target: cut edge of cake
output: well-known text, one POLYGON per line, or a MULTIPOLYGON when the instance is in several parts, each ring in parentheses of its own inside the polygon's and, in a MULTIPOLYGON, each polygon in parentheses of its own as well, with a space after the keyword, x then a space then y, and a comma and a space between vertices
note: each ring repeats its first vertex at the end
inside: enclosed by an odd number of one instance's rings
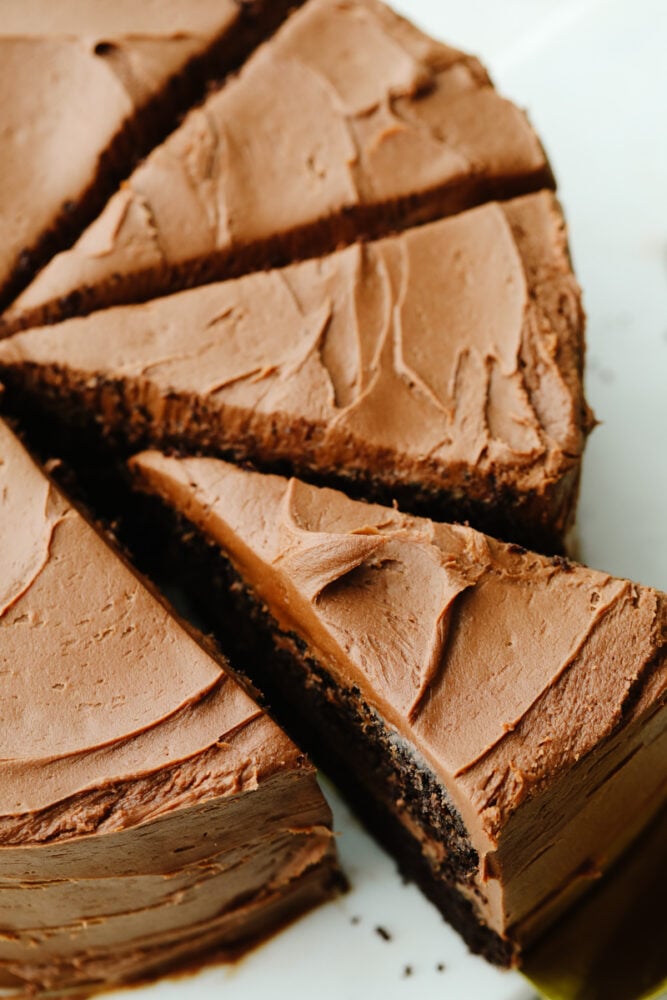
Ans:
POLYGON ((159 500, 149 507, 151 520, 164 516, 175 543, 169 553, 208 613, 211 624, 232 620, 239 626, 230 655, 234 669, 266 691, 277 713, 320 757, 375 832, 474 949, 498 964, 516 964, 525 945, 534 940, 628 847, 664 801, 667 790, 667 598, 661 594, 560 559, 543 557, 495 541, 469 529, 408 517, 393 509, 355 502, 335 492, 240 469, 217 460, 167 457, 150 451, 130 461, 139 489, 159 500), (270 649, 275 659, 264 674, 260 664, 270 649))
POLYGON ((10 388, 10 406, 52 410, 65 425, 91 424, 120 450, 151 446, 254 462, 263 470, 289 472, 441 520, 466 520, 491 534, 547 551, 561 551, 575 512, 584 441, 594 422, 583 393, 584 319, 580 291, 570 265, 564 221, 554 194, 544 191, 500 203, 492 203, 367 244, 357 244, 326 257, 178 293, 142 304, 114 307, 57 324, 18 333, 0 343, 0 373, 10 388))

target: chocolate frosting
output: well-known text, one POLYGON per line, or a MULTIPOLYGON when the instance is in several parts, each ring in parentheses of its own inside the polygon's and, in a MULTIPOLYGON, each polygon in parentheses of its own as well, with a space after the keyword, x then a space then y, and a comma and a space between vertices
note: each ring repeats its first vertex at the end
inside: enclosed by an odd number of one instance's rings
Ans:
MULTIPOLYGON (((172 951, 185 953, 208 934, 212 943, 252 935, 252 921, 270 928, 278 896, 295 891, 293 881, 314 866, 333 869, 329 813, 304 757, 106 544, 39 470, 4 423, 0 422, 0 682, 0 909, 5 916, 0 939, 0 984, 14 979, 61 989, 105 977, 109 983, 168 962, 172 951), (235 901, 243 894, 253 905, 250 923, 235 901), (152 911, 150 936, 146 932, 146 911, 152 911), (225 877, 234 863, 237 874, 225 877)), ((328 891, 321 884, 309 902, 328 891)))
POLYGON ((82 5, 75 0, 53 3, 48 0, 24 0, 20 3, 3 5, 0 27, 0 89, 4 97, 1 120, 3 169, 0 196, 0 227, 4 233, 0 253, 0 294, 15 274, 23 256, 34 249, 67 208, 80 200, 96 181, 101 160, 124 125, 193 60, 204 52, 239 19, 239 6, 232 0, 196 0, 185 5, 176 1, 137 3, 130 0, 100 0, 82 5))
POLYGON ((461 491, 489 502, 488 477, 515 497, 538 496, 538 518, 561 532, 571 514, 585 436, 591 422, 582 393, 583 317, 579 290, 569 263, 563 219, 553 194, 542 192, 503 203, 493 203, 366 245, 355 245, 328 257, 193 290, 140 305, 120 307, 20 334, 0 343, 0 367, 7 372, 31 369, 31 377, 86 396, 86 409, 100 408, 106 425, 125 437, 145 431, 150 441, 198 449, 203 431, 208 449, 234 451, 262 461, 281 459, 326 475, 343 470, 386 477, 389 484, 417 482, 436 490, 461 491), (103 397, 88 399, 91 379, 122 386, 129 406, 115 409, 103 397))
POLYGON ((550 183, 551 177, 542 148, 522 112, 496 94, 483 67, 474 58, 434 41, 374 0, 312 0, 248 61, 239 77, 189 114, 182 126, 148 157, 71 250, 57 256, 19 298, 5 317, 10 320, 86 286, 115 285, 99 292, 97 304, 123 300, 121 295, 139 296, 141 282, 122 285, 127 276, 164 271, 161 292, 169 291, 178 267, 217 255, 230 267, 237 249, 288 236, 303 228, 328 224, 358 208, 372 209, 411 199, 417 207, 435 191, 450 192, 437 210, 455 211, 506 187, 517 193, 550 183))
POLYGON ((149 451, 131 461, 140 484, 176 508, 221 546, 284 630, 297 632, 336 682, 348 690, 355 688, 386 724, 439 777, 464 820, 481 862, 472 895, 491 927, 520 938, 530 937, 578 891, 591 873, 605 867, 663 801, 667 787, 667 597, 654 591, 560 559, 551 559, 500 543, 463 526, 430 522, 292 480, 245 471, 213 459, 171 458, 149 451))

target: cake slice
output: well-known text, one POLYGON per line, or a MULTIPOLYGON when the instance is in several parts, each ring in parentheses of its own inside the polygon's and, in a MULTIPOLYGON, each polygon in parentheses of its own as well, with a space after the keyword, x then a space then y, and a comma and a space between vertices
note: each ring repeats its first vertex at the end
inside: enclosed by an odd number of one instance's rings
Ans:
POLYGON ((4 423, 0 422, 0 885, 0 986, 22 995, 84 993, 155 973, 204 953, 248 944, 332 893, 338 879, 328 810, 310 764, 293 744, 118 557, 40 471, 4 423))
POLYGON ((240 76, 188 115, 181 127, 138 168, 72 249, 56 257, 8 311, 5 325, 34 325, 114 303, 142 300, 182 287, 330 251, 342 244, 457 211, 491 198, 511 196, 552 185, 551 173, 539 142, 521 111, 497 95, 479 61, 429 38, 375 0, 311 0, 246 64, 240 76))
POLYGON ((164 0, 139 3, 134 0, 25 0, 3 4, 0 26, 0 131, 2 135, 2 184, 0 188, 0 307, 7 306, 53 253, 63 250, 95 216, 136 162, 177 123, 178 116, 202 95, 206 79, 224 77, 279 21, 293 4, 282 0, 261 0, 253 5, 229 0, 164 0))
POLYGON ((277 713, 345 786, 408 873, 414 876, 474 949, 496 962, 511 963, 600 872, 606 869, 664 803, 667 790, 667 596, 594 570, 503 544, 468 528, 411 517, 393 509, 351 500, 335 491, 241 469, 215 459, 169 457, 149 451, 131 461, 139 486, 180 517, 180 546, 196 535, 193 578, 209 596, 215 614, 233 619, 233 664, 268 694, 277 713))
POLYGON ((578 286, 570 268, 562 215, 552 193, 541 192, 501 203, 492 203, 365 245, 355 245, 327 257, 190 290, 142 304, 119 307, 18 334, 0 343, 0 371, 6 382, 37 407, 51 407, 70 425, 92 417, 116 443, 161 446, 250 460, 270 470, 278 465, 358 493, 448 520, 466 519, 496 535, 551 550, 562 547, 564 534, 574 514, 583 446, 591 421, 582 392, 583 317, 578 286))

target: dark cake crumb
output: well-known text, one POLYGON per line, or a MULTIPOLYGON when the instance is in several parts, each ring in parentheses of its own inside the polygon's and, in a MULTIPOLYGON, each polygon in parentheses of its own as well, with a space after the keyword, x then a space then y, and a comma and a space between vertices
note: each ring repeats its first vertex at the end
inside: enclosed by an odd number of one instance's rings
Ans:
POLYGON ((556 554, 551 557, 552 564, 558 568, 565 572, 572 572, 574 567, 570 561, 566 557, 556 554))
POLYGON ((445 964, 441 962, 436 965, 436 971, 440 973, 444 972, 446 968, 445 964))
POLYGON ((404 968, 403 972, 403 976, 406 978, 412 976, 413 972, 413 967, 410 965, 406 965, 404 968))
POLYGON ((378 935, 384 940, 388 942, 392 940, 392 935, 382 926, 376 926, 375 930, 378 935))

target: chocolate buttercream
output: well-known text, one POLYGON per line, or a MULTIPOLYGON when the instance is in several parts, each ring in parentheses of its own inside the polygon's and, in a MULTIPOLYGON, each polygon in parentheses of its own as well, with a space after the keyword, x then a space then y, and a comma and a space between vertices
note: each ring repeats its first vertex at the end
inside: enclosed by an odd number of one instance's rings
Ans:
POLYGON ((583 446, 590 421, 582 391, 583 319, 579 289, 570 267, 562 215, 550 191, 500 203, 492 203, 370 244, 353 246, 328 257, 187 291, 144 304, 115 308, 19 334, 0 343, 0 369, 8 381, 60 401, 65 417, 73 398, 81 411, 95 413, 107 431, 124 440, 248 458, 263 463, 288 462, 293 470, 327 477, 358 478, 389 493, 410 484, 447 505, 448 517, 500 524, 516 504, 516 530, 558 544, 573 515, 583 446))
POLYGON ((497 94, 478 60, 434 41, 375 0, 310 0, 245 66, 239 77, 190 113, 180 128, 136 170, 72 249, 55 257, 5 315, 7 324, 27 325, 116 302, 133 301, 270 263, 333 250, 341 242, 456 211, 492 197, 523 193, 553 183, 545 155, 523 112, 497 94))
POLYGON ((154 144, 200 91, 199 79, 213 71, 219 76, 236 65, 245 41, 242 37, 247 19, 243 6, 233 0, 202 0, 135 3, 131 0, 98 0, 82 4, 76 1, 24 0, 3 5, 0 27, 0 87, 3 97, 0 127, 2 138, 2 185, 0 189, 0 227, 4 235, 0 251, 0 301, 7 304, 54 250, 62 250, 95 216, 120 180, 136 163, 138 155, 154 144))
MULTIPOLYGON (((500 543, 467 527, 432 522, 292 480, 245 471, 215 459, 173 458, 149 451, 131 461, 139 485, 173 507, 224 551, 283 632, 296 634, 336 686, 358 695, 382 720, 391 737, 436 777, 461 817, 479 861, 472 881, 461 880, 457 890, 473 902, 481 921, 516 947, 535 936, 601 871, 605 869, 664 802, 667 785, 667 595, 560 559, 551 559, 500 543)), ((442 850, 401 800, 393 807, 428 855, 437 859, 442 850)), ((391 797, 391 790, 378 788, 375 795, 391 797)))
POLYGON ((275 923, 329 895, 335 874, 329 812, 305 757, 116 555, 39 470, 4 423, 0 422, 0 767, 0 984, 32 991, 90 989, 142 975, 208 948, 232 944, 271 930, 275 923))

